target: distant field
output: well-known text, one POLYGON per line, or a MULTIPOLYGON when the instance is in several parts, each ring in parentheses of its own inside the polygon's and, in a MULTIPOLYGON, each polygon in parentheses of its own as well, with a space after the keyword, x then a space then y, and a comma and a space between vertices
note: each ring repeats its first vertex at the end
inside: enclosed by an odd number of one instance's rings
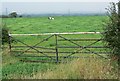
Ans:
MULTIPOLYGON (((19 34, 28 34, 33 33, 31 34, 41 33, 45 33, 62 32, 101 32, 103 28, 103 21, 106 21, 107 19, 107 17, 105 16, 57 16, 56 15, 55 20, 48 20, 48 18, 47 17, 43 17, 25 18, 9 18, 3 19, 3 23, 4 22, 6 23, 8 28, 9 28, 11 33, 14 34, 14 33, 19 34)), ((14 38, 19 40, 23 42, 28 45, 32 46, 46 38, 50 36, 49 35, 47 36, 15 36, 14 38)), ((68 39, 72 39, 91 38, 101 38, 101 35, 99 34, 83 34, 81 35, 61 35, 64 37, 68 39)), ((45 41, 42 43, 37 45, 37 46, 41 46, 51 48, 55 48, 56 46, 56 40, 54 35, 53 37, 48 40, 49 41, 45 41)), ((69 47, 78 46, 68 41, 58 41, 58 46, 71 46, 69 47)), ((91 44, 96 41, 73 41, 82 46, 86 46, 91 44)), ((80 49, 78 48, 70 48, 68 49, 60 48, 59 51, 64 52, 75 52, 73 51, 80 49)), ((19 42, 15 42, 10 45, 15 46, 27 46, 19 42)), ((105 51, 105 49, 98 49, 90 48, 90 50, 99 52, 100 51, 105 51)), ((101 42, 99 42, 93 45, 91 46, 103 46, 103 43, 101 42)), ((25 50, 29 48, 25 48, 21 47, 22 48, 14 48, 11 50, 25 50)), ((51 50, 41 49, 37 48, 38 49, 41 51, 46 52, 51 52, 51 50)), ((58 40, 60 40, 63 38, 58 37, 58 40)), ((36 51, 31 49, 30 49, 30 51, 36 51)), ((14 52, 17 54, 19 54, 19 52, 14 52)), ((53 51, 52 49, 52 52, 55 52, 55 50, 53 51)), ((68 54, 64 54, 65 56, 68 54)), ((87 50, 83 51, 86 52, 86 51, 87 50)), ((32 55, 34 55, 33 53, 32 55)))
POLYGON ((23 33, 27 33, 25 34, 30 33, 43 33, 64 32, 96 32, 100 31, 98 32, 104 31, 102 30, 103 28, 103 21, 106 21, 107 19, 107 17, 105 16, 62 16, 58 17, 59 16, 55 17, 55 20, 48 20, 47 17, 43 17, 29 18, 9 18, 3 19, 3 23, 4 22, 6 23, 8 28, 9 28, 11 33, 18 33, 16 34, 23 33))
MULTIPOLYGON (((26 18, 9 18, 3 19, 3 23, 4 22, 6 23, 8 28, 9 28, 11 33, 14 34, 14 33, 19 34, 28 34, 33 33, 31 34, 41 33, 45 33, 62 32, 101 32, 103 28, 103 21, 106 21, 107 19, 107 17, 105 16, 57 16, 56 15, 55 20, 48 20, 48 18, 46 17, 42 17, 26 18)), ((16 37, 16 36, 14 37, 29 45, 34 45, 39 42, 45 38, 49 37, 47 36, 20 36, 16 37)), ((83 35, 62 35, 63 37, 72 39, 89 38, 101 38, 101 35, 99 34, 87 34, 83 35)), ((53 36, 52 38, 47 41, 46 41, 39 45, 38 46, 52 47, 55 48, 55 37, 53 36)), ((59 46, 63 45, 66 46, 77 46, 73 44, 72 44, 68 41, 60 41, 62 42, 58 42, 59 46)), ((79 45, 86 46, 93 42, 82 42, 76 41, 79 45)), ((24 45, 19 42, 15 43, 12 43, 12 45, 20 46, 24 45)), ((100 42, 95 45, 99 46, 103 46, 102 42, 100 42)), ((64 51, 68 50, 69 51, 75 51, 72 49, 63 49, 64 51)), ((59 36, 58 39, 61 39, 59 36)), ((25 48, 22 49, 25 50, 25 48)), ((97 49, 92 49, 95 50, 97 49)), ((42 50, 45 51, 47 50, 42 50)))

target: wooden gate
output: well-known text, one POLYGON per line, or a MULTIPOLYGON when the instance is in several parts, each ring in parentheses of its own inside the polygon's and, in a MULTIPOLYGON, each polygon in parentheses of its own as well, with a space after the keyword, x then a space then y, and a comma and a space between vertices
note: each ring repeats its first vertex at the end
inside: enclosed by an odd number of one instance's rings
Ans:
POLYGON ((18 57, 22 57, 22 60, 20 61, 31 62, 54 62, 58 63, 59 62, 63 62, 64 59, 75 58, 80 58, 86 54, 88 56, 92 56, 96 55, 98 56, 106 59, 108 57, 105 57, 107 53, 108 55, 109 53, 105 51, 110 48, 106 47, 100 44, 103 44, 101 38, 82 38, 77 37, 77 36, 85 34, 92 34, 90 35, 97 34, 101 34, 98 32, 77 32, 75 33, 54 33, 36 34, 9 34, 9 36, 10 40, 12 39, 17 42, 12 43, 10 42, 9 43, 10 50, 12 55, 13 54, 18 57), (33 37, 38 36, 36 37, 41 39, 37 39, 38 42, 37 43, 33 40, 33 38, 31 40, 28 38, 22 38, 26 36, 30 36, 33 37), (30 41, 24 42, 24 41, 28 39, 30 41), (38 60, 32 59, 34 58, 39 58, 38 60), (46 36, 44 38, 40 38, 42 36, 46 36), (32 42, 28 44, 27 43, 31 41, 32 42), (34 42, 35 42, 34 44, 30 44, 34 42), (69 35, 70 36, 65 36, 65 35, 69 35), (19 37, 20 35, 20 38, 15 38, 18 37, 19 37), (29 53, 30 54, 27 54, 25 53, 29 53), (52 43, 52 44, 50 43, 51 41, 52 43), (47 42, 46 44, 44 43, 47 42), (47 45, 48 44, 50 45, 47 45), (28 58, 30 59, 27 59, 28 58))

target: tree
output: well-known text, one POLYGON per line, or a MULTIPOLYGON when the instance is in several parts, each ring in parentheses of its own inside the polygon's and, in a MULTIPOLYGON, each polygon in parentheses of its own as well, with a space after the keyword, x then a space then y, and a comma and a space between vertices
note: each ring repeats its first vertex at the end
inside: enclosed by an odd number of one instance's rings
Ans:
POLYGON ((13 12, 9 14, 10 17, 15 18, 17 17, 17 12, 13 12))
POLYGON ((110 49, 112 54, 111 53, 110 57, 116 57, 118 61, 118 65, 120 65, 120 0, 117 4, 115 3, 111 3, 111 6, 108 8, 106 9, 108 10, 107 14, 109 18, 109 20, 106 24, 104 30, 103 37, 104 42, 105 40, 106 47, 107 45, 110 49))
POLYGON ((20 18, 24 16, 20 15, 19 18, 20 16, 20 18))

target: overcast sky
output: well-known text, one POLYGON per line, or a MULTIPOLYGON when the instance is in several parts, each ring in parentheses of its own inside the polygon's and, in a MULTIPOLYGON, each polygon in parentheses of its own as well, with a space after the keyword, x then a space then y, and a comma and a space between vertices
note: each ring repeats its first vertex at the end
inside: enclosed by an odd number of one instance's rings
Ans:
POLYGON ((98 2, 94 2, 94 0, 90 1, 92 0, 89 0, 89 3, 88 0, 84 0, 83 2, 79 0, 78 2, 70 2, 71 1, 67 2, 65 2, 65 0, 62 2, 57 2, 57 0, 56 1, 56 3, 54 0, 50 0, 48 1, 50 2, 46 2, 49 0, 43 0, 45 1, 41 0, 43 1, 39 0, 40 1, 38 2, 37 2, 38 0, 36 1, 37 0, 32 1, 34 0, 29 0, 29 2, 27 2, 27 0, 24 2, 15 2, 18 0, 14 1, 16 0, 11 0, 11 3, 9 0, 9 2, 6 0, 4 0, 2 3, 2 13, 6 14, 6 10, 7 8, 7 13, 9 13, 13 11, 15 11, 19 13, 20 14, 36 14, 51 13, 104 13, 106 12, 105 8, 107 8, 109 4, 109 1, 106 1, 105 3, 105 0, 104 1, 103 3, 101 0, 98 0, 98 2))
POLYGON ((120 0, 0 0, 2 2, 118 2, 120 0))
POLYGON ((110 4, 106 2, 71 2, 73 3, 69 2, 6 2, 2 4, 2 11, 5 15, 6 11, 6 7, 7 9, 7 13, 9 13, 13 11, 16 11, 20 14, 28 13, 33 14, 52 13, 89 13, 87 12, 94 13, 103 13, 105 12, 105 8, 110 4))

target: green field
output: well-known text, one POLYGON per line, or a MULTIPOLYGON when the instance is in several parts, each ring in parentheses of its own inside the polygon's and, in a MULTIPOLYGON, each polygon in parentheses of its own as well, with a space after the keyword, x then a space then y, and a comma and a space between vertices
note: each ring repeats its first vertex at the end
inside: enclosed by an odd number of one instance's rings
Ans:
POLYGON ((63 16, 65 17, 59 16, 61 17, 55 17, 55 20, 48 20, 47 17, 43 17, 31 18, 11 18, 3 19, 3 23, 4 22, 6 23, 8 28, 9 28, 11 33, 18 33, 16 34, 23 33, 21 34, 25 33, 27 34, 30 33, 49 33, 53 32, 51 33, 56 32, 100 32, 104 30, 102 30, 103 28, 103 21, 106 21, 107 19, 107 17, 105 16, 74 16, 68 17, 70 16, 63 16))
MULTIPOLYGON (((14 57, 13 53, 10 54, 9 49, 7 48, 3 50, 3 61, 2 78, 5 79, 31 79, 50 79, 48 78, 55 79, 83 79, 87 78, 97 79, 101 78, 106 79, 117 78, 117 73, 113 73, 116 72, 116 69, 112 70, 112 66, 110 64, 109 66, 110 61, 108 59, 100 58, 98 58, 100 57, 95 55, 77 54, 82 57, 81 58, 76 60, 77 59, 74 59, 66 64, 44 63, 28 63, 19 61, 19 60, 24 59, 39 60, 39 58, 31 58, 14 57), (87 58, 82 58, 83 56, 88 57, 90 57, 86 59, 87 58), (74 67, 72 66, 74 63, 74 67), (79 71, 78 73, 75 71, 79 71), (108 65, 106 66, 107 63, 108 65), (90 68, 87 67, 89 66, 90 68), (90 72, 87 71, 89 70, 90 72), (96 58, 97 56, 97 60, 96 58)), ((103 30, 103 22, 107 21, 108 18, 105 16, 62 16, 58 17, 55 17, 55 20, 48 20, 47 17, 26 18, 7 18, 3 19, 3 23, 6 23, 10 31, 10 33, 15 34, 33 34, 46 33, 75 32, 102 32, 103 30)), ((15 39, 22 41, 29 45, 34 45, 39 42, 45 38, 49 37, 47 36, 14 36, 15 39)), ((87 38, 101 38, 101 36, 100 34, 92 35, 94 34, 90 34, 86 35, 61 35, 64 37, 68 39, 87 38)), ((53 37, 39 45, 38 46, 50 47, 55 48, 55 38, 53 35, 53 37)), ((76 46, 68 41, 61 41, 57 43, 59 44, 57 45, 68 46, 76 46)), ((78 50, 78 48, 74 48, 74 50, 72 49, 59 49, 59 51, 64 51, 71 52, 69 51, 75 52, 73 51, 78 50)), ((91 42, 79 42, 77 41, 78 44, 84 46, 91 44, 91 42)), ((12 45, 15 46, 22 46, 24 45, 19 42, 13 42, 12 45)), ((95 45, 99 46, 103 46, 103 44, 104 43, 100 42, 95 45)), ((33 54, 24 54, 27 55, 40 55, 39 53, 37 54, 31 53, 33 54)), ((90 49, 93 51, 104 51, 102 50, 90 49)), ((26 50, 26 48, 19 48, 19 50, 26 50)), ((15 52, 14 54, 19 55, 19 52, 15 52)), ((40 49, 38 50, 45 51, 49 51, 47 50, 40 49)), ((60 36, 59 38, 58 36, 58 40, 61 40, 60 36)), ((15 50, 18 48, 14 48, 15 50)), ((46 57, 45 60, 47 60, 46 57)), ((54 54, 49 54, 52 55, 54 54)))

